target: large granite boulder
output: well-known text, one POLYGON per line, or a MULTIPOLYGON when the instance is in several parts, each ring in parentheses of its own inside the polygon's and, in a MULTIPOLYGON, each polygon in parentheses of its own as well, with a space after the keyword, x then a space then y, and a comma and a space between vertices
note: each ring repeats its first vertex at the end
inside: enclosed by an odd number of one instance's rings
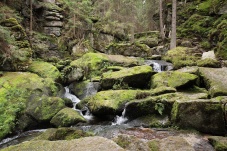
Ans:
POLYGON ((202 78, 205 84, 205 85, 209 92, 209 94, 211 97, 222 96, 226 96, 227 94, 227 86, 226 88, 227 82, 226 80, 227 76, 227 68, 199 68, 199 71, 202 78))
POLYGON ((51 120, 53 116, 59 112, 59 111, 65 107, 65 101, 60 98, 56 97, 52 97, 42 96, 43 97, 33 99, 29 101, 27 105, 26 114, 30 115, 32 117, 37 121, 40 123, 45 122, 47 122, 51 120))
POLYGON ((225 121, 223 116, 224 110, 223 112, 222 104, 219 97, 215 99, 211 99, 211 100, 207 99, 203 99, 191 100, 190 99, 186 100, 176 100, 173 106, 172 111, 171 119, 173 123, 177 126, 181 128, 191 128, 197 130, 201 132, 217 135, 222 135, 226 134, 225 121))
MULTIPOLYGON (((34 101, 32 100, 37 100, 43 95, 47 96, 47 100, 51 101, 55 100, 59 100, 61 102, 59 98, 48 98, 48 96, 57 96, 58 89, 55 84, 51 79, 47 79, 41 78, 35 74, 24 72, 6 72, 1 75, 0 80, 0 105, 1 103, 0 110, 1 114, 0 115, 0 139, 4 138, 7 135, 13 132, 15 132, 15 128, 22 131, 32 125, 30 122, 34 120, 27 116, 25 112, 29 103, 34 101)), ((37 106, 33 108, 35 110, 32 112, 36 112, 36 109, 39 110, 39 103, 37 106)), ((50 106, 54 104, 49 103, 50 106)), ((64 105, 60 103, 62 107, 64 105)), ((52 108, 54 107, 49 107, 52 108)), ((53 111, 48 111, 51 112, 53 111)))
POLYGON ((121 55, 128 56, 143 57, 147 57, 152 55, 152 49, 145 44, 142 44, 138 42, 134 42, 136 43, 114 43, 108 46, 107 51, 106 49, 106 53, 110 54, 119 55, 119 54, 121 55))
MULTIPOLYGON (((152 90, 115 90, 101 91, 94 95, 95 96, 88 97, 81 101, 78 105, 78 106, 87 105, 91 112, 93 114, 100 117, 110 116, 114 116, 118 114, 118 115, 122 113, 124 106, 126 103, 137 99, 140 99, 165 93, 175 92, 176 90, 172 88, 166 88, 162 87, 164 88, 160 88, 152 90)), ((136 109, 132 110, 135 111, 135 110, 136 109)))
POLYGON ((61 76, 61 74, 57 68, 51 64, 46 62, 38 61, 33 61, 30 65, 28 69, 29 72, 30 70, 30 72, 38 74, 40 77, 45 78, 51 78, 55 81, 56 81, 60 80, 61 76))
MULTIPOLYGON (((74 75, 79 72, 74 71, 76 70, 75 69, 79 70, 80 68, 83 72, 84 76, 86 79, 90 79, 91 77, 100 76, 107 68, 108 67, 112 65, 132 66, 134 66, 138 64, 138 61, 134 58, 125 57, 120 55, 108 55, 100 53, 86 53, 80 58, 71 62, 70 66, 66 67, 65 75, 66 77, 69 75, 74 75)), ((71 79, 70 82, 73 82, 71 79)))
POLYGON ((66 141, 65 140, 59 141, 47 141, 43 140, 37 141, 30 141, 26 142, 13 146, 7 147, 9 148, 5 148, 1 151, 13 151, 18 150, 18 151, 37 150, 48 151, 52 150, 57 151, 63 151, 61 150, 68 151, 73 151, 71 150, 80 151, 99 151, 97 150, 104 151, 124 151, 124 149, 119 146, 114 142, 112 140, 97 136, 93 136, 95 137, 88 137, 77 139, 66 141))
POLYGON ((166 72, 161 72, 156 74, 152 76, 151 81, 151 88, 155 88, 161 86, 167 86, 175 88, 179 88, 191 86, 195 84, 198 78, 199 77, 193 74, 187 73, 176 71, 168 71, 166 72))
POLYGON ((169 50, 163 58, 163 59, 172 63, 173 63, 174 69, 178 69, 182 67, 189 66, 193 66, 197 65, 196 62, 196 61, 200 59, 201 58, 196 56, 192 53, 195 52, 191 49, 186 47, 176 47, 176 48, 169 50))
POLYGON ((67 127, 77 124, 81 122, 85 123, 86 121, 86 119, 82 116, 81 116, 79 112, 74 110, 71 108, 65 108, 61 110, 51 119, 50 123, 56 126, 57 127, 67 127))
POLYGON ((127 87, 142 88, 146 88, 148 87, 150 78, 153 72, 151 67, 147 65, 143 65, 145 66, 138 66, 130 68, 127 68, 119 71, 113 72, 107 72, 102 75, 101 84, 101 88, 104 89, 112 89, 114 86, 114 90, 115 89, 123 87, 127 87))
POLYGON ((86 132, 85 132, 81 130, 74 128, 52 128, 48 129, 44 132, 38 136, 33 139, 33 141, 42 140, 54 141, 59 140, 69 140, 76 139, 84 137, 92 136, 94 134, 86 132))

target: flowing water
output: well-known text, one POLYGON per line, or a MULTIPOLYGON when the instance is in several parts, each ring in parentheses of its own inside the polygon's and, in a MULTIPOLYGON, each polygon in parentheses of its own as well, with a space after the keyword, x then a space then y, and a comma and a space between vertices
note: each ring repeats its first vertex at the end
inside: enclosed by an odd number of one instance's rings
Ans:
POLYGON ((171 63, 161 60, 145 60, 145 64, 148 65, 152 66, 154 71, 157 72, 168 71, 173 69, 173 65, 171 63))

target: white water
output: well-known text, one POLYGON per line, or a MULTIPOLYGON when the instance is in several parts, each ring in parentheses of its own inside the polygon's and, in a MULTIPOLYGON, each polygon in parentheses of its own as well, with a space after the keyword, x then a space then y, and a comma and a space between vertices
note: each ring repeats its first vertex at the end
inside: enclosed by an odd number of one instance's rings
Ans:
POLYGON ((80 99, 75 96, 76 95, 71 94, 68 87, 65 87, 65 92, 64 97, 65 97, 71 100, 73 104, 73 109, 77 111, 87 120, 88 120, 88 121, 93 119, 93 116, 88 109, 87 107, 86 109, 86 113, 83 115, 81 111, 82 110, 77 109, 76 106, 80 101, 80 99))
POLYGON ((148 65, 152 66, 154 71, 157 72, 168 71, 172 69, 173 69, 173 65, 171 63, 161 60, 145 60, 145 64, 148 65))
POLYGON ((111 123, 113 124, 111 125, 119 125, 123 124, 129 120, 125 117, 125 115, 126 109, 124 109, 121 116, 118 116, 118 114, 115 118, 115 121, 111 123))

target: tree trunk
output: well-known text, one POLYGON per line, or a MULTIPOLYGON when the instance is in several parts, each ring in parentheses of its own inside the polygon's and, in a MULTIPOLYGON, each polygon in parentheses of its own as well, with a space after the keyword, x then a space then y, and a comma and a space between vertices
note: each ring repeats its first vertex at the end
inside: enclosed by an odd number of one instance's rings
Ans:
POLYGON ((29 29, 30 35, 30 41, 32 37, 33 23, 33 11, 32 0, 30 0, 30 25, 29 29))
POLYGON ((176 0, 172 0, 172 23, 171 38, 170 49, 172 49, 176 47, 176 6, 177 6, 176 2, 177 4, 176 0))
POLYGON ((163 21, 163 11, 162 0, 159 0, 159 14, 160 18, 159 16, 160 24, 160 32, 162 40, 166 39, 165 38, 164 28, 163 21))
POLYGON ((75 39, 76 35, 76 28, 75 30, 76 26, 76 14, 74 12, 73 19, 73 36, 75 39))

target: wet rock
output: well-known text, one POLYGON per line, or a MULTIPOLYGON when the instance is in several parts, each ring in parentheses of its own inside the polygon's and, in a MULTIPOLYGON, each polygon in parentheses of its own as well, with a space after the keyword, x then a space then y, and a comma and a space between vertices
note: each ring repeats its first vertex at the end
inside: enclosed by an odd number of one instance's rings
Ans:
POLYGON ((104 89, 113 89, 111 88, 117 89, 121 89, 122 87, 126 87, 143 88, 147 88, 148 86, 148 82, 153 72, 151 67, 147 65, 143 65, 145 66, 138 66, 130 68, 120 70, 120 71, 113 72, 109 72, 105 73, 102 75, 101 84, 101 88, 104 89))
POLYGON ((201 132, 217 135, 223 135, 226 133, 225 126, 225 122, 223 117, 223 113, 222 106, 219 99, 211 99, 213 100, 205 99, 198 99, 196 100, 177 100, 174 104, 172 110, 172 115, 171 119, 173 123, 181 128, 192 128, 197 130, 201 132))
POLYGON ((80 138, 85 137, 91 136, 93 135, 92 133, 88 133, 78 129, 74 128, 50 128, 52 129, 48 129, 40 135, 34 138, 33 141, 42 140, 56 141, 57 140, 71 140, 80 138))
POLYGON ((85 123, 86 121, 87 120, 83 118, 80 114, 80 113, 70 108, 65 108, 61 110, 51 119, 50 123, 56 126, 57 127, 68 127, 74 125, 75 125, 81 122, 85 123))
POLYGON ((210 97, 223 96, 227 95, 227 86, 226 88, 227 83, 226 78, 227 72, 227 68, 217 68, 219 69, 213 68, 199 68, 199 71, 202 78, 205 84, 205 85, 209 92, 210 97))
POLYGON ((189 73, 185 73, 177 71, 166 71, 168 72, 164 72, 158 73, 152 76, 151 81, 151 88, 156 88, 160 86, 166 86, 175 88, 179 88, 191 86, 191 85, 196 84, 196 82, 198 78, 198 76, 189 73))
POLYGON ((91 82, 87 81, 83 81, 81 82, 73 82, 72 85, 71 83, 69 87, 72 92, 81 100, 89 96, 91 96, 97 93, 100 88, 100 86, 99 82, 91 82))
POLYGON ((47 141, 43 140, 37 141, 30 141, 17 145, 13 146, 3 149, 3 151, 13 151, 18 150, 22 151, 29 150, 35 150, 50 151, 48 150, 63 151, 61 150, 68 151, 75 150, 82 151, 80 150, 95 151, 99 150, 102 151, 124 151, 124 149, 119 146, 114 142, 111 140, 101 137, 96 136, 94 137, 88 137, 77 139, 72 140, 68 141, 47 141))

